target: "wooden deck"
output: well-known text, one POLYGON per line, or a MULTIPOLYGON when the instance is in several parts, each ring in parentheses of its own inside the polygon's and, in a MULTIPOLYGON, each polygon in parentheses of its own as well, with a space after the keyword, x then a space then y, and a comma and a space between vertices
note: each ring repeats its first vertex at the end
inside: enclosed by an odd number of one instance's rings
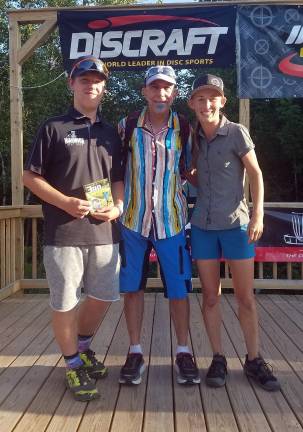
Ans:
POLYGON ((257 295, 260 320, 261 351, 272 365, 282 384, 282 392, 270 394, 252 385, 243 374, 242 367, 245 348, 236 313, 234 297, 228 294, 223 296, 224 329, 223 335, 229 370, 226 387, 214 390, 205 387, 203 378, 210 361, 210 351, 204 327, 201 322, 200 296, 193 294, 191 298, 191 342, 201 373, 202 381, 200 386, 186 387, 175 384, 173 368, 173 355, 175 348, 175 340, 170 324, 167 302, 161 294, 147 294, 142 342, 148 367, 141 385, 136 387, 121 387, 118 383, 118 375, 128 348, 128 340, 123 311, 123 301, 114 303, 109 309, 93 341, 93 348, 110 368, 110 374, 105 380, 98 383, 101 398, 88 404, 74 401, 64 386, 64 364, 52 335, 47 295, 16 295, 0 302, 0 432, 35 432, 108 432, 145 432, 200 431, 217 432, 224 431, 287 432, 303 430, 303 295, 257 295))

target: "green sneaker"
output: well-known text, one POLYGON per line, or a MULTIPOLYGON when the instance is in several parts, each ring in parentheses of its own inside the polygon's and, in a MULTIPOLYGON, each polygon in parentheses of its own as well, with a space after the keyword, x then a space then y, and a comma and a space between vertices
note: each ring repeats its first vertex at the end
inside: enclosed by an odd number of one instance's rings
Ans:
POLYGON ((101 397, 97 389, 93 380, 89 376, 86 369, 82 366, 78 367, 80 368, 74 369, 66 369, 66 382, 67 388, 71 390, 76 400, 85 402, 101 397))
POLYGON ((108 374, 108 368, 104 366, 104 364, 98 360, 95 356, 95 352, 91 351, 93 350, 88 349, 88 350, 84 352, 79 354, 81 359, 83 362, 83 366, 87 372, 90 378, 95 379, 101 379, 107 376, 108 374))

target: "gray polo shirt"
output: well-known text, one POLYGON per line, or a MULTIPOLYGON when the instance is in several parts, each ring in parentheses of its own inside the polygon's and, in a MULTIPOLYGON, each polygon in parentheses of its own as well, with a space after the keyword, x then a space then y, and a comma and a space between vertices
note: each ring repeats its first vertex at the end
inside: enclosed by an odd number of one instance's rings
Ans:
POLYGON ((206 230, 216 230, 236 228, 249 222, 249 214, 248 209, 244 195, 244 179, 245 169, 241 159, 247 153, 255 147, 247 129, 242 125, 231 122, 223 116, 215 137, 209 143, 200 129, 198 144, 199 148, 197 163, 198 181, 198 194, 196 203, 191 221, 192 224, 206 230))

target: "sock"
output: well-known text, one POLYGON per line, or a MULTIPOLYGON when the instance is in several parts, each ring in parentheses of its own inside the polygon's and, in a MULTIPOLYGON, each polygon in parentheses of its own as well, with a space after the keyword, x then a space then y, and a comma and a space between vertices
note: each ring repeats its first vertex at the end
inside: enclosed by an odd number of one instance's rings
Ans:
POLYGON ((191 352, 188 346, 187 345, 183 346, 181 345, 177 345, 176 355, 180 353, 187 353, 191 354, 191 352))
POLYGON ((83 363, 79 355, 79 352, 78 352, 73 355, 69 356, 64 356, 65 361, 67 369, 76 369, 81 366, 83 365, 83 363))
POLYGON ((82 335, 78 335, 78 349, 80 353, 87 351, 89 349, 93 336, 94 335, 87 335, 89 336, 82 335))
POLYGON ((129 352, 131 354, 138 353, 143 354, 142 348, 140 344, 136 344, 138 345, 130 345, 129 352))

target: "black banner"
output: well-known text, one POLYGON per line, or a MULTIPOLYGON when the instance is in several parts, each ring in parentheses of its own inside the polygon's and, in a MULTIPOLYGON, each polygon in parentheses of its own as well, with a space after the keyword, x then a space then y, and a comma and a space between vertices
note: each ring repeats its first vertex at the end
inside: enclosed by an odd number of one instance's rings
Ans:
POLYGON ((276 98, 303 97, 303 11, 302 7, 295 5, 276 6, 257 5, 253 6, 243 6, 238 8, 238 36, 237 40, 238 48, 238 93, 240 98, 276 98))
POLYGON ((256 261, 267 262, 303 262, 303 209, 287 208, 266 208, 264 216, 264 232, 260 240, 258 241, 256 251, 256 261))
POLYGON ((196 7, 182 8, 167 8, 127 10, 73 11, 64 11, 58 12, 58 21, 62 51, 65 67, 69 72, 72 61, 84 55, 92 55, 102 59, 111 70, 137 70, 155 65, 170 65, 177 68, 189 68, 206 66, 225 67, 235 64, 235 31, 236 7, 230 6, 225 7, 200 8, 196 7))

